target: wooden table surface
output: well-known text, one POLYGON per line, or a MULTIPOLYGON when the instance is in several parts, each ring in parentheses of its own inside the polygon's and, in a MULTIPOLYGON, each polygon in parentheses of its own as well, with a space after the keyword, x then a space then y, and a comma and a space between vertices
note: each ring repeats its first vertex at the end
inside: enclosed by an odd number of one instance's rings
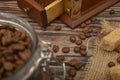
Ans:
MULTIPOLYGON (((78 54, 75 54, 72 49, 73 49, 74 45, 75 47, 76 45, 70 42, 69 39, 70 36, 73 35, 77 37, 82 30, 80 27, 81 26, 79 26, 73 30, 74 29, 71 29, 66 25, 59 20, 57 19, 52 22, 48 27, 46 31, 41 30, 41 26, 35 21, 30 18, 25 14, 21 11, 17 5, 17 4, 16 0, 0 0, 0 12, 11 13, 22 18, 27 20, 31 25, 34 29, 40 38, 45 41, 49 41, 53 43, 55 45, 59 45, 60 47, 60 49, 58 53, 55 54, 60 55, 64 55, 61 51, 62 47, 66 47, 64 46, 70 47, 71 50, 69 54, 67 55, 74 56, 75 56, 84 61, 84 59, 86 59, 88 57, 92 56, 92 54, 88 53, 88 56, 84 57, 82 57, 78 54), (56 25, 60 25, 62 26, 62 30, 60 31, 55 31, 54 29, 56 25)), ((118 3, 107 9, 103 11, 97 15, 96 16, 96 20, 90 24, 86 26, 93 26, 98 27, 102 26, 100 24, 100 20, 104 18, 105 19, 111 21, 120 22, 120 2, 118 2, 118 3), (113 9, 115 10, 115 14, 109 14, 109 12, 112 8, 113 9)), ((69 56, 68 58, 66 53, 66 56, 69 60, 69 56)), ((84 44, 86 45, 86 41, 84 44)), ((93 35, 94 37, 94 34, 93 35)))

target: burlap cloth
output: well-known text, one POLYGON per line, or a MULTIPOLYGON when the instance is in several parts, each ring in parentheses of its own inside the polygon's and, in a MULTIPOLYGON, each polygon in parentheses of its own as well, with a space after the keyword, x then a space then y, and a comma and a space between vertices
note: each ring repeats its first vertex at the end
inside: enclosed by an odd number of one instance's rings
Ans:
MULTIPOLYGON (((100 41, 99 38, 92 39, 93 43, 94 41, 93 49, 92 49, 88 52, 92 55, 94 55, 90 58, 89 63, 90 64, 86 65, 85 70, 84 74, 85 73, 83 76, 84 76, 83 80, 112 80, 110 75, 109 70, 110 68, 107 66, 110 61, 112 61, 116 63, 117 66, 116 58, 120 55, 120 54, 116 52, 112 51, 114 52, 110 52, 104 51, 105 50, 101 49, 99 43, 100 45, 100 41)), ((79 80, 81 80, 80 78, 79 80)))

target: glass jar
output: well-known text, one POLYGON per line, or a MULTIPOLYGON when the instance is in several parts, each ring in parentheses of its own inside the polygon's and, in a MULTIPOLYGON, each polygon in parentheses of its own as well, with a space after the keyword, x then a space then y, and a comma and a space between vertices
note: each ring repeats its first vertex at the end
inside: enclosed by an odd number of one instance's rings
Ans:
POLYGON ((51 44, 50 42, 46 42, 41 40, 40 37, 38 37, 33 29, 28 22, 23 19, 20 18, 14 15, 6 13, 0 13, 0 24, 10 25, 11 26, 19 30, 27 32, 27 34, 31 37, 33 45, 32 49, 32 53, 30 57, 26 63, 25 63, 21 69, 11 76, 3 80, 50 80, 51 76, 52 77, 57 75, 53 75, 57 73, 56 72, 53 74, 52 75, 49 69, 49 65, 50 67, 49 63, 51 60, 58 61, 56 62, 60 64, 61 66, 62 64, 62 69, 64 69, 63 72, 64 77, 62 79, 66 78, 65 77, 65 64, 57 59, 53 54, 52 50, 51 49, 51 44))

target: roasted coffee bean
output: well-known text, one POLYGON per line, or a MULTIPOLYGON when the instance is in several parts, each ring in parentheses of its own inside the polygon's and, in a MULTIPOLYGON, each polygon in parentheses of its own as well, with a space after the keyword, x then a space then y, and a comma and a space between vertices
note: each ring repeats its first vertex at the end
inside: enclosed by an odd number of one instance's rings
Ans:
POLYGON ((64 55, 59 55, 58 58, 62 61, 66 60, 65 59, 64 55))
POLYGON ((70 48, 68 47, 63 47, 62 50, 63 53, 69 53, 70 52, 70 48))
POLYGON ((18 54, 21 59, 25 61, 27 61, 29 57, 29 53, 28 53, 24 51, 23 52, 19 52, 18 54))
POLYGON ((91 21, 95 21, 96 19, 97 18, 93 17, 92 16, 91 21))
POLYGON ((93 33, 99 33, 101 29, 99 28, 93 28, 92 32, 93 30, 93 33))
POLYGON ((22 32, 20 38, 21 40, 25 40, 27 34, 25 33, 27 32, 22 32))
POLYGON ((76 43, 76 45, 81 45, 82 44, 82 40, 77 40, 76 43))
POLYGON ((86 50, 80 50, 80 55, 82 56, 86 56, 87 54, 86 50))
POLYGON ((93 21, 89 20, 86 20, 88 21, 84 22, 88 25, 89 24, 93 21))
POLYGON ((91 36, 91 34, 89 33, 85 33, 86 38, 92 37, 91 36))
POLYGON ((59 25, 55 27, 56 32, 57 31, 59 31, 63 28, 59 25))
POLYGON ((90 28, 86 27, 82 30, 83 32, 84 33, 88 33, 89 29, 90 28))
POLYGON ((25 46, 20 44, 12 44, 11 47, 11 49, 16 50, 24 50, 25 48, 25 46))
POLYGON ((74 51, 75 53, 79 53, 80 49, 80 47, 76 46, 75 48, 74 46, 74 51))
POLYGON ((113 9, 111 10, 110 10, 109 14, 115 14, 115 10, 113 9))
POLYGON ((8 71, 14 70, 12 69, 14 68, 12 63, 10 62, 5 62, 3 65, 4 69, 8 71))
POLYGON ((22 60, 17 60, 15 63, 18 65, 23 65, 24 63, 24 61, 22 60))
POLYGON ((54 44, 52 49, 56 54, 59 50, 59 46, 55 45, 54 44))
POLYGON ((14 74, 10 71, 6 71, 5 74, 7 77, 12 76, 14 74))
POLYGON ((0 76, 2 74, 4 70, 3 67, 0 67, 0 76))
POLYGON ((69 76, 66 76, 65 80, 74 80, 73 77, 69 76))
POLYGON ((111 62, 108 63, 108 67, 111 67, 115 66, 115 63, 111 61, 111 62))
POLYGON ((70 68, 68 71, 69 76, 74 77, 76 76, 77 72, 75 68, 70 68))
POLYGON ((78 70, 82 68, 83 64, 82 63, 78 63, 76 64, 75 65, 75 69, 78 70))
POLYGON ((83 22, 80 26, 80 28, 82 28, 86 27, 86 24, 84 23, 83 22))
POLYGON ((76 37, 74 36, 70 36, 70 38, 69 38, 72 43, 74 43, 76 41, 76 37))
POLYGON ((93 29, 92 28, 88 28, 88 33, 91 33, 93 29))
POLYGON ((117 62, 120 63, 120 56, 117 58, 117 62))
POLYGON ((81 50, 86 50, 86 46, 82 45, 80 47, 81 50))
POLYGON ((86 38, 85 34, 84 33, 80 33, 79 36, 80 39, 85 40, 86 38))
POLYGON ((80 62, 76 59, 71 59, 69 62, 70 65, 73 66, 74 66, 78 63, 80 62))

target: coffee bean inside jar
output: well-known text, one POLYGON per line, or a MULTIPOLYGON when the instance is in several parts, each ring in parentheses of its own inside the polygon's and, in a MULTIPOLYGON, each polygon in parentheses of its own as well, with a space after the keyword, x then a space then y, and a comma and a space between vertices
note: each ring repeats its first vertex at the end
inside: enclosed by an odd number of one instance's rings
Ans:
POLYGON ((32 41, 30 37, 31 36, 28 36, 26 32, 21 32, 23 31, 17 30, 18 29, 12 27, 8 25, 0 25, 0 40, 1 38, 0 43, 0 80, 4 79, 5 78, 9 77, 19 70, 27 61, 29 58, 32 52, 31 53, 32 45, 32 41))

